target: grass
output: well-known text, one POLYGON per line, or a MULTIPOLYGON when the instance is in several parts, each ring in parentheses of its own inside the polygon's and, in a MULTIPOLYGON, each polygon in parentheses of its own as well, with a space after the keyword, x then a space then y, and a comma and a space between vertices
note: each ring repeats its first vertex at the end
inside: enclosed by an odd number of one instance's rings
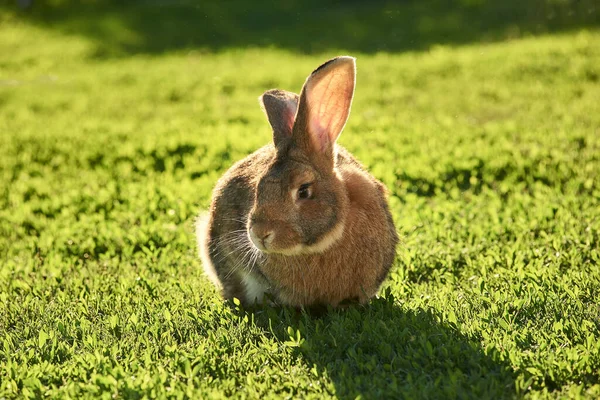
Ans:
MULTIPOLYGON (((295 14, 294 1, 280 10, 260 6, 246 20, 242 9, 223 17, 241 32, 208 36, 200 25, 197 38, 188 23, 203 12, 185 2, 120 5, 113 2, 76 5, 54 1, 21 14, 6 2, 0 11, 0 398, 164 397, 313 398, 600 398, 600 112, 600 34, 593 2, 503 2, 506 12, 494 14, 500 5, 484 1, 455 2, 450 15, 440 2, 432 2, 429 10, 414 3, 333 3, 326 15, 367 15, 369 24, 392 14, 392 22, 434 20, 448 14, 456 24, 436 25, 420 34, 407 24, 407 37, 383 40, 392 23, 374 24, 375 36, 344 37, 344 31, 307 39, 311 26, 324 28, 321 19, 306 27, 269 25, 272 18, 295 14), (222 302, 201 271, 191 225, 195 215, 208 205, 211 188, 220 175, 235 161, 267 142, 271 134, 255 98, 272 86, 298 91, 308 73, 325 59, 346 51, 358 57, 358 84, 352 115, 340 140, 388 186, 395 221, 403 239, 395 266, 379 297, 366 306, 313 315, 284 308, 248 310, 222 302), (544 13, 554 8, 575 10, 552 20, 544 13), (165 14, 163 20, 150 20, 157 7, 165 14), (261 25, 247 22, 264 15, 261 25), (540 13, 519 13, 531 6, 540 13), (188 21, 180 28, 167 22, 188 21), (147 18, 134 19, 136 9, 147 18), (469 17, 483 18, 469 25, 469 17)), ((299 9, 299 16, 317 9, 299 9)))

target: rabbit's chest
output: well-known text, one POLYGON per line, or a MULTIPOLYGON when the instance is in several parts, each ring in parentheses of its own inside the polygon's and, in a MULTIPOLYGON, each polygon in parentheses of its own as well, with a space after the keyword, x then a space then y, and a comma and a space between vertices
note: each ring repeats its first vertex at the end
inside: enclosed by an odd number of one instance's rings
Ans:
POLYGON ((280 303, 297 306, 319 304, 336 304, 350 298, 364 298, 364 292, 361 288, 361 274, 357 274, 353 267, 353 263, 349 263, 344 257, 311 256, 313 257, 283 257, 272 261, 263 266, 262 271, 272 284, 274 294, 280 303))
POLYGON ((246 300, 251 303, 255 302, 258 303, 262 303, 264 299, 266 293, 270 292, 270 284, 261 277, 254 273, 250 272, 246 272, 241 274, 241 283, 243 287, 246 300))

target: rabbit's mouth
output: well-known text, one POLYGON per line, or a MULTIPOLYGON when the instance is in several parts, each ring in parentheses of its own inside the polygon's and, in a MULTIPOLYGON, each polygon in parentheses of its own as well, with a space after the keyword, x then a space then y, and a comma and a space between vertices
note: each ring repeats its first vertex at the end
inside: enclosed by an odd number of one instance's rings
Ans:
POLYGON ((248 236, 253 245, 259 250, 264 253, 268 253, 273 251, 274 241, 277 235, 274 227, 272 223, 259 222, 257 223, 253 223, 249 226, 248 231, 248 236))
POLYGON ((268 253, 269 252, 268 248, 272 242, 275 235, 272 230, 264 234, 257 233, 257 231, 253 229, 249 229, 248 234, 251 241, 254 246, 259 250, 264 253, 268 253))

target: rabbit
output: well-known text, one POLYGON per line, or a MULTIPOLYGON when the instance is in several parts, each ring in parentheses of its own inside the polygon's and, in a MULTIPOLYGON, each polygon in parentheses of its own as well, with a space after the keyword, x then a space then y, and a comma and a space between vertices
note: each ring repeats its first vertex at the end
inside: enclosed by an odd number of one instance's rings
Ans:
POLYGON ((376 294, 394 262, 398 237, 387 202, 386 187, 375 178, 346 150, 335 142, 348 120, 354 93, 356 69, 355 57, 341 56, 327 61, 309 75, 299 95, 278 89, 267 90, 259 99, 273 132, 273 143, 265 146, 233 165, 215 185, 209 213, 198 220, 196 229, 200 254, 205 272, 226 299, 236 298, 244 305, 251 305, 265 301, 296 307, 327 306, 337 307, 348 302, 365 303, 376 294))

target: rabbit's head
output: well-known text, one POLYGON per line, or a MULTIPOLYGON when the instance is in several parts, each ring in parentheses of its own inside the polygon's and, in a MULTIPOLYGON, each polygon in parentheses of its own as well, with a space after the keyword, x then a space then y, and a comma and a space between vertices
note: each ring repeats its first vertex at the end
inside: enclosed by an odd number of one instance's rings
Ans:
POLYGON ((273 131, 275 155, 264 168, 257 180, 256 194, 247 224, 248 234, 253 244, 264 253, 277 253, 287 255, 318 253, 324 251, 341 238, 349 205, 348 197, 343 179, 335 167, 336 149, 335 143, 349 116, 355 85, 355 60, 351 57, 338 57, 327 62, 318 68, 307 78, 300 95, 279 90, 271 90, 264 93, 260 100, 273 131))

